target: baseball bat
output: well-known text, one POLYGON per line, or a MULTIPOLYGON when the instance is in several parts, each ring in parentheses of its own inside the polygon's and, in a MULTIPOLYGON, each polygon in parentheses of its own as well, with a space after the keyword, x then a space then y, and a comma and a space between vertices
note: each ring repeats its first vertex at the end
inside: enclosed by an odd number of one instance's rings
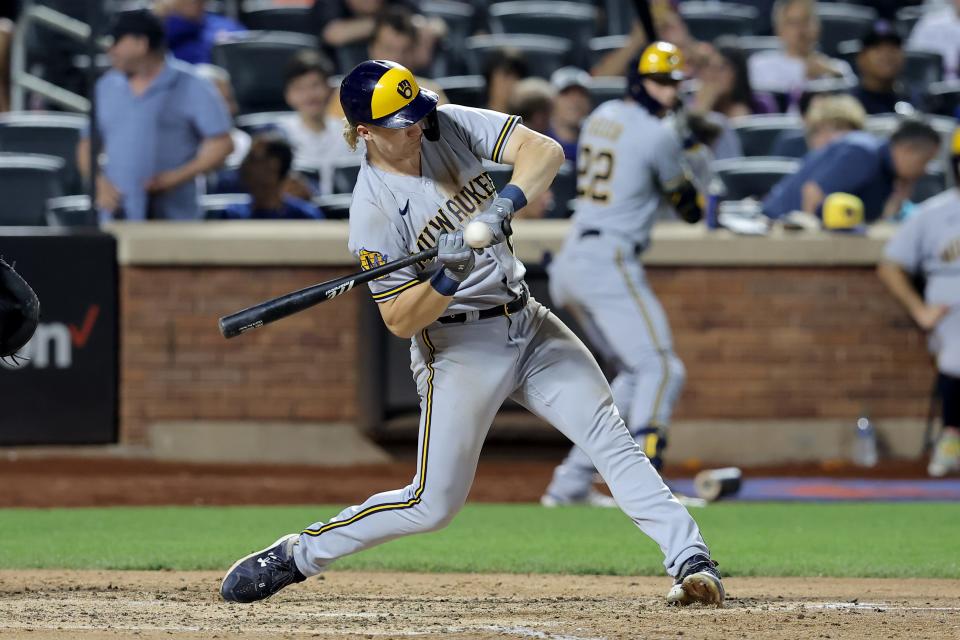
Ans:
POLYGON ((648 43, 656 41, 658 37, 652 17, 650 5, 650 0, 633 0, 634 6, 637 16, 647 35, 648 43))
POLYGON ((263 326, 344 294, 357 285, 363 284, 416 263, 432 259, 438 254, 438 248, 434 247, 385 264, 378 267, 321 283, 272 299, 223 317, 219 319, 220 332, 226 338, 232 338, 246 332, 263 326))

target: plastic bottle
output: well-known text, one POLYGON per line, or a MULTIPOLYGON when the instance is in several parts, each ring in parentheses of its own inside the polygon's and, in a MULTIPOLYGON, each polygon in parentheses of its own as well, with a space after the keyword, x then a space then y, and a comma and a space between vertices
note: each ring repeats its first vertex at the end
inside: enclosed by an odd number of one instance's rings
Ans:
POLYGON ((719 228, 718 216, 720 202, 726 194, 726 189, 722 180, 718 177, 714 176, 709 183, 708 188, 705 218, 706 227, 709 229, 715 229, 719 228))
POLYGON ((861 417, 857 420, 856 427, 856 433, 853 448, 853 460, 856 465, 862 467, 875 467, 878 461, 878 454, 875 428, 867 417, 861 417))

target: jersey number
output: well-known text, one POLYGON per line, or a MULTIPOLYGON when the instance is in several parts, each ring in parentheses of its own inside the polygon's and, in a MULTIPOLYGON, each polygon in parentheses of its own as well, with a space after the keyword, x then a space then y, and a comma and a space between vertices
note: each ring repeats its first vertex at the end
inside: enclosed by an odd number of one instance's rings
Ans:
POLYGON ((609 187, 608 182, 612 174, 615 158, 611 152, 605 150, 594 153, 593 149, 588 146, 582 146, 578 151, 578 188, 577 192, 578 198, 588 198, 598 202, 607 202, 609 198, 609 187))

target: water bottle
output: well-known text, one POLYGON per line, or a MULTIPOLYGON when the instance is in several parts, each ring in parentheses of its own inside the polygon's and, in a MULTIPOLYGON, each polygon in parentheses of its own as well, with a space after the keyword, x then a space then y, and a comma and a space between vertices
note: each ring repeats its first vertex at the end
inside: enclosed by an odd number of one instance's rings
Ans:
POLYGON ((707 229, 715 229, 719 228, 718 216, 720 200, 726 195, 725 185, 719 177, 715 176, 709 182, 707 193, 707 199, 705 217, 705 221, 707 229))
POLYGON ((875 467, 878 461, 878 456, 876 434, 874 427, 871 422, 867 417, 862 417, 857 420, 856 427, 856 432, 853 450, 853 460, 856 465, 862 467, 875 467))

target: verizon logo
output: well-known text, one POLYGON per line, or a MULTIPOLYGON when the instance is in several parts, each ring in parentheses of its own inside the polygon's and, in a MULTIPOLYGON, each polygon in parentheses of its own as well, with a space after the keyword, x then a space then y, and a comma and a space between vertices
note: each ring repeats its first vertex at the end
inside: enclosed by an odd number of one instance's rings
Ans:
POLYGON ((29 367, 40 369, 66 369, 72 367, 74 350, 84 348, 88 342, 100 313, 100 305, 90 305, 80 325, 59 323, 41 323, 30 341, 17 353, 18 358, 15 364, 12 359, 0 360, 0 368, 14 370, 29 367))

